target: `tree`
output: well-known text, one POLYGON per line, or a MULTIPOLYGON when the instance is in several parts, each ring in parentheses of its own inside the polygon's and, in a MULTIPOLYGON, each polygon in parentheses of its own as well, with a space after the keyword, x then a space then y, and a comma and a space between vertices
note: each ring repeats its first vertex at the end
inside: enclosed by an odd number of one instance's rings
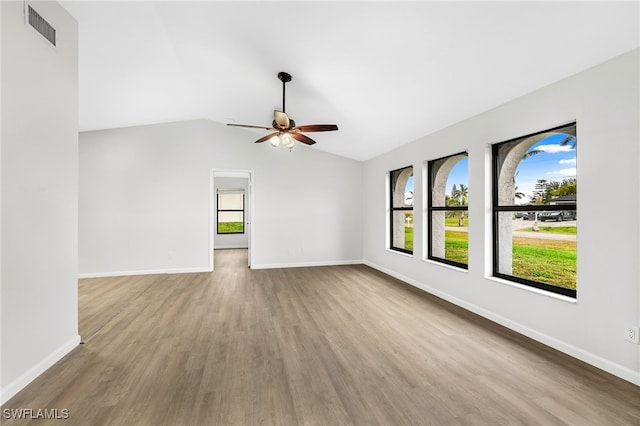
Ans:
POLYGON ((560 143, 561 146, 565 146, 570 145, 571 149, 575 149, 577 146, 577 139, 576 137, 571 135, 567 135, 560 143))
POLYGON ((536 183, 531 198, 530 196, 530 201, 534 204, 548 204, 548 201, 551 197, 551 195, 547 193, 548 181, 544 179, 539 179, 536 183))
POLYGON ((534 149, 528 151, 523 155, 522 160, 525 160, 533 156, 540 154, 544 152, 543 150, 534 149))
POLYGON ((523 193, 518 191, 518 186, 515 186, 514 191, 515 191, 514 196, 517 199, 521 199, 526 195, 523 193))
POLYGON ((467 204, 468 191, 468 187, 464 184, 460 184, 459 188, 456 188, 455 184, 453 185, 451 197, 458 201, 458 205, 462 206, 467 204))
POLYGON ((457 205, 455 204, 457 201, 457 195, 456 195, 458 191, 456 184, 453 184, 451 192, 450 200, 451 204, 449 205, 457 205))
POLYGON ((567 178, 558 183, 558 186, 550 191, 552 197, 560 197, 570 195, 577 194, 577 182, 576 178, 567 178))
POLYGON ((534 188, 534 192, 529 201, 535 204, 549 204, 552 199, 557 197, 575 194, 577 193, 577 182, 576 178, 568 178, 561 181, 548 181, 544 179, 538 180, 534 188))
MULTIPOLYGON (((461 183, 457 189, 454 183, 452 190, 451 198, 456 200, 458 206, 467 206, 468 191, 468 187, 461 183)), ((464 211, 459 211, 459 226, 463 226, 464 222, 464 211)))
POLYGON ((513 180, 514 186, 514 202, 516 198, 517 199, 521 199, 526 195, 523 193, 518 191, 518 187, 516 184, 516 177, 518 176, 519 172, 519 170, 516 170, 513 180))

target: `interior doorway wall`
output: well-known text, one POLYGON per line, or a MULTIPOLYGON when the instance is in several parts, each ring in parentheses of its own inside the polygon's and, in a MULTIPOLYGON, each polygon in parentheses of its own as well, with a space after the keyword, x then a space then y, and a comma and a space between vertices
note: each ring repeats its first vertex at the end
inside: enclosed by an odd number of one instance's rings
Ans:
POLYGON ((211 265, 214 269, 214 249, 230 249, 247 248, 247 263, 250 268, 252 261, 253 217, 253 171, 249 170, 212 169, 211 174, 210 243, 211 253, 211 265), (244 232, 241 234, 217 234, 218 192, 222 190, 244 190, 244 232))

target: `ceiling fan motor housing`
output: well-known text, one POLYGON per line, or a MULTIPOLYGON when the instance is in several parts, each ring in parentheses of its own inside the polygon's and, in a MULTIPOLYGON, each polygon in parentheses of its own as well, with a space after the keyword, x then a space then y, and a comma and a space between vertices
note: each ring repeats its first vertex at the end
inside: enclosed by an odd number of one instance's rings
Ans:
MULTIPOLYGON (((295 122, 293 119, 289 118, 289 124, 290 122, 289 128, 292 128, 296 126, 295 122)), ((272 123, 273 128, 277 129, 280 128, 280 127, 276 121, 274 119, 272 123)))
POLYGON ((278 74, 278 78, 284 83, 290 82, 292 78, 290 74, 286 72, 279 72, 278 74))

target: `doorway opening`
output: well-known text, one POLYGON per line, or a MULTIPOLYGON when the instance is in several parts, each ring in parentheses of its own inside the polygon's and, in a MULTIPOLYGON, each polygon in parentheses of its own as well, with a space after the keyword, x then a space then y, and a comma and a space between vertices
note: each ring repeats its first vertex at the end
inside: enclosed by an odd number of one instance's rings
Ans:
POLYGON ((246 264, 251 268, 252 260, 252 253, 251 249, 253 234, 252 230, 253 204, 253 170, 211 169, 211 189, 210 250, 211 256, 210 260, 211 268, 215 268, 214 255, 217 250, 246 250, 246 264))

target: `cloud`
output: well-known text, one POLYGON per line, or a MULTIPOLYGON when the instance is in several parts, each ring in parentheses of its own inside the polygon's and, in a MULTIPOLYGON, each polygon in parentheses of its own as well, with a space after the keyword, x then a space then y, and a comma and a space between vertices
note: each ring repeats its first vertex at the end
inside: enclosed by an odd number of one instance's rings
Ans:
POLYGON ((569 152, 573 150, 570 146, 566 145, 564 146, 557 144, 552 144, 548 145, 540 145, 534 148, 537 150, 552 154, 564 152, 569 152))
POLYGON ((550 171, 545 174, 549 175, 560 176, 566 177, 571 176, 576 176, 576 169, 575 167, 573 168, 568 168, 554 171, 550 171))
POLYGON ((576 158, 571 158, 573 159, 564 159, 559 161, 559 164, 576 164, 576 158))

